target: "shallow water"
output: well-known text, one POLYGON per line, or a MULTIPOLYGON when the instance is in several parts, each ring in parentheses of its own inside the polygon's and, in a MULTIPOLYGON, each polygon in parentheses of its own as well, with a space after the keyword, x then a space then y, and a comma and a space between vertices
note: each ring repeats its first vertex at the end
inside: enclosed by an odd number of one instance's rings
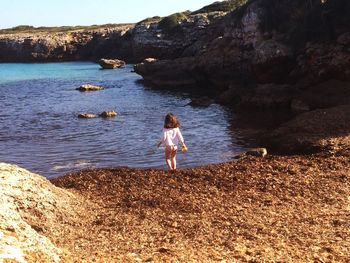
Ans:
POLYGON ((163 158, 163 149, 156 149, 156 144, 161 134, 164 116, 167 112, 173 112, 178 116, 182 124, 182 132, 189 149, 188 154, 178 153, 179 168, 190 167, 231 160, 234 155, 245 149, 243 140, 229 128, 233 115, 217 104, 204 108, 194 108, 187 105, 190 101, 188 93, 177 91, 156 91, 145 87, 137 81, 142 78, 132 71, 132 65, 119 70, 100 70, 98 65, 90 62, 73 62, 69 63, 26 64, 0 64, 0 161, 14 163, 50 178, 72 171, 92 167, 126 166, 133 167, 166 168, 163 158), (119 113, 116 119, 78 119, 77 114, 84 112, 100 113, 105 110, 114 110, 119 113), (106 90, 87 93, 82 93, 74 89, 85 83, 104 86, 106 90))

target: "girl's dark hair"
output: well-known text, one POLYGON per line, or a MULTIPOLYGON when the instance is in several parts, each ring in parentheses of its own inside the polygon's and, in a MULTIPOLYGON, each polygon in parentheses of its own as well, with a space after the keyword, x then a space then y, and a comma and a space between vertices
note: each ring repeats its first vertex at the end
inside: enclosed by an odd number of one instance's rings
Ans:
POLYGON ((168 113, 165 118, 164 124, 164 128, 178 128, 180 127, 180 123, 175 115, 171 113, 168 113))

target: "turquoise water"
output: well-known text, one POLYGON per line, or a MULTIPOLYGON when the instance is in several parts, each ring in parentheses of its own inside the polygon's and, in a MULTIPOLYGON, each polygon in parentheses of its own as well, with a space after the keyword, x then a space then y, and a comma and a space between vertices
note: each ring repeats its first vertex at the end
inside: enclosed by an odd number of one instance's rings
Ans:
POLYGON ((229 129, 233 115, 217 104, 204 108, 194 108, 187 105, 190 101, 189 93, 178 91, 162 91, 149 89, 138 81, 142 78, 133 72, 131 65, 119 70, 100 70, 98 65, 90 62, 73 62, 69 63, 26 64, 8 63, 0 64, 0 103, 1 107, 0 118, 0 161, 14 163, 50 178, 76 170, 95 167, 127 166, 131 167, 166 168, 163 156, 163 150, 155 147, 161 133, 164 117, 167 112, 173 112, 178 116, 182 124, 182 131, 189 149, 188 154, 178 153, 179 168, 191 167, 230 160, 236 154, 245 149, 241 139, 229 129), (106 110, 114 110, 119 113, 116 119, 78 119, 77 114, 84 112, 99 113, 106 110), (82 93, 74 89, 85 83, 100 85, 107 88, 103 91, 82 93))

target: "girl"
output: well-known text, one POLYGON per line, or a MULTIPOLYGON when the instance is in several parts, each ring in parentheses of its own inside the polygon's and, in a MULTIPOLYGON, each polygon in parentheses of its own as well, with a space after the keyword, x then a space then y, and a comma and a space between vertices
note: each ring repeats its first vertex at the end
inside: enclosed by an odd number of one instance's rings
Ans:
POLYGON ((177 146, 179 141, 181 142, 183 151, 187 151, 187 148, 184 142, 184 140, 179 128, 180 124, 175 115, 171 113, 168 113, 165 118, 164 125, 164 127, 161 139, 157 146, 157 147, 161 147, 159 146, 164 143, 165 145, 165 155, 166 163, 169 169, 172 170, 176 170, 176 158, 177 146))

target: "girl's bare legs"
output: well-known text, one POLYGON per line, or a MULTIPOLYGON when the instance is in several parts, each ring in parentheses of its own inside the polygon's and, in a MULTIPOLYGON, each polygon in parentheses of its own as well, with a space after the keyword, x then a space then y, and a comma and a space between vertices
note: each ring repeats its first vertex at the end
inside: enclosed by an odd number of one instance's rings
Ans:
POLYGON ((177 152, 176 148, 170 146, 166 146, 165 152, 165 156, 166 162, 167 165, 170 170, 176 170, 176 152, 177 152))
POLYGON ((172 159, 166 159, 166 163, 169 169, 169 170, 173 170, 172 167, 172 159))
POLYGON ((176 151, 171 159, 172 170, 176 170, 176 164, 177 166, 176 159, 176 151))
POLYGON ((165 155, 166 163, 169 169, 169 170, 173 170, 172 161, 172 147, 170 146, 166 146, 165 149, 165 155))

